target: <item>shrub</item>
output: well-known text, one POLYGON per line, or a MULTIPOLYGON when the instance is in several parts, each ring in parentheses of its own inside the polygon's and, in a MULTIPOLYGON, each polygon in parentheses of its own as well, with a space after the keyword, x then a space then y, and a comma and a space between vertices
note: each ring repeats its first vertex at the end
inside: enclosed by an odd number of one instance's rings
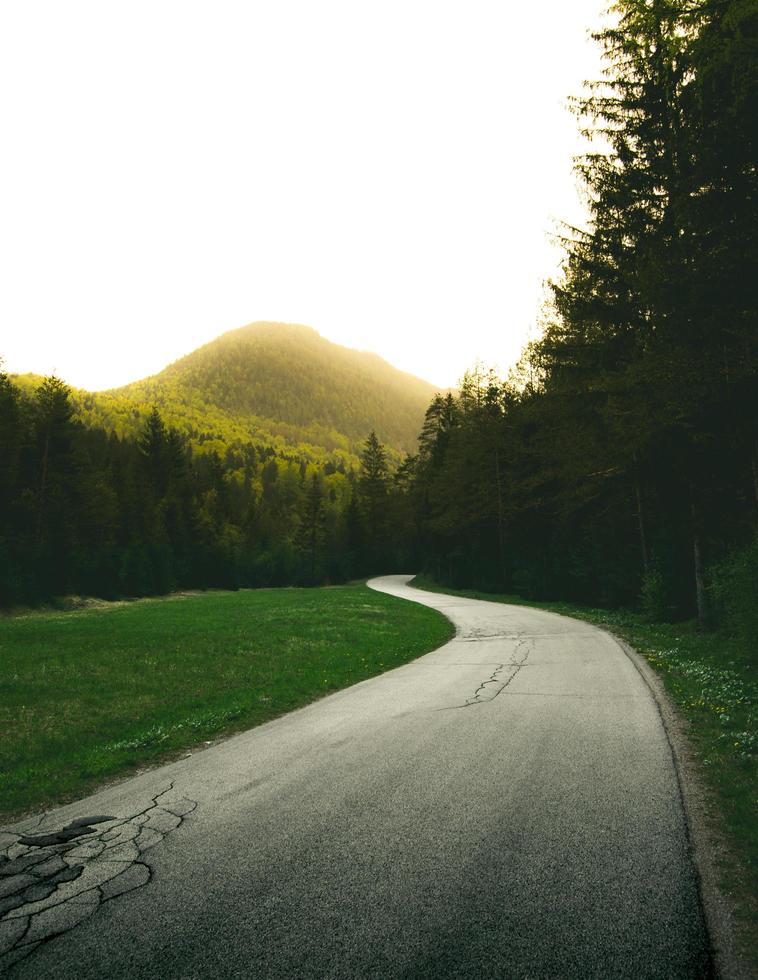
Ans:
POLYGON ((640 605, 643 616, 650 622, 665 622, 669 617, 669 611, 668 594, 664 577, 657 563, 651 563, 643 577, 640 598, 640 605))
POLYGON ((710 590, 719 624, 738 639, 753 658, 758 659, 758 536, 745 548, 734 552, 710 571, 710 590))

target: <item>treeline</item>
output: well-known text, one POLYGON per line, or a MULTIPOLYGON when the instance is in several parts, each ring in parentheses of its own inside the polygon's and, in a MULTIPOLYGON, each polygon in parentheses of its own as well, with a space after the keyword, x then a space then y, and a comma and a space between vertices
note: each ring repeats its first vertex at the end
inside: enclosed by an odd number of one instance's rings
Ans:
MULTIPOLYGON (((228 448, 243 449, 249 444, 270 448, 276 455, 297 457, 321 465, 330 460, 341 460, 345 467, 357 467, 357 455, 349 439, 335 430, 324 430, 315 425, 307 428, 243 413, 237 414, 209 402, 208 395, 202 388, 180 387, 171 381, 147 381, 136 383, 126 389, 96 392, 71 387, 70 395, 75 417, 87 427, 112 432, 123 439, 136 439, 153 408, 158 408, 164 423, 181 434, 192 448, 203 453, 213 451, 223 456, 228 448)), ((26 374, 13 376, 13 383, 30 398, 44 379, 39 375, 26 374)))
POLYGON ((703 625, 726 608, 758 630, 758 547, 753 543, 758 517, 758 224, 758 4, 753 0, 620 0, 616 25, 598 36, 606 57, 607 77, 574 104, 594 147, 577 164, 591 212, 588 230, 566 229, 562 277, 553 283, 542 338, 528 347, 518 371, 506 382, 482 372, 468 375, 458 398, 436 398, 428 413, 418 455, 408 465, 419 552, 435 575, 451 584, 520 592, 527 596, 642 607, 659 619, 696 615, 703 625))
POLYGON ((299 458, 277 456, 271 448, 251 444, 218 452, 194 453, 185 438, 166 425, 155 408, 136 439, 120 438, 102 429, 85 427, 76 416, 68 387, 56 377, 44 378, 32 396, 22 393, 5 373, 0 377, 0 605, 37 603, 60 595, 81 594, 108 598, 162 594, 177 589, 217 587, 232 588, 339 582, 371 571, 384 561, 388 470, 384 450, 373 433, 366 445, 359 471, 346 470, 340 458, 317 465, 299 458))
MULTIPOLYGON (((170 365, 155 376, 113 390, 94 392, 72 388, 71 397, 77 418, 89 428, 100 428, 124 438, 136 438, 152 408, 157 407, 165 424, 185 436, 193 449, 205 453, 214 449, 222 458, 228 447, 243 449, 250 443, 270 448, 279 456, 296 456, 320 466, 337 459, 347 468, 357 468, 360 446, 371 428, 381 431, 390 458, 397 462, 412 447, 427 404, 434 391, 432 385, 397 370, 374 355, 348 349, 327 341, 310 328, 291 324, 257 323, 227 333, 170 365)), ((30 374, 13 377, 14 384, 31 396, 43 378, 30 374)))

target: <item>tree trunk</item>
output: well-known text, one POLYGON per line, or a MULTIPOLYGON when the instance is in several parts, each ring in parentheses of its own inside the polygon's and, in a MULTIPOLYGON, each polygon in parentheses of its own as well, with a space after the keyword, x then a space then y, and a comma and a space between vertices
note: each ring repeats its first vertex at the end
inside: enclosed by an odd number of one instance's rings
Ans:
POLYGON ((705 596, 705 590, 701 554, 700 538, 697 532, 693 535, 693 552, 696 590, 697 612, 697 622, 699 631, 705 629, 707 622, 707 614, 705 596))
POLYGON ((702 558, 700 522, 698 510, 696 505, 694 488, 691 488, 691 508, 694 570, 697 613, 697 625, 699 630, 705 630, 708 621, 706 595, 702 558))
POLYGON ((644 575, 647 576, 650 564, 646 530, 644 515, 643 501, 636 454, 634 455, 634 473, 635 495, 637 508, 636 515, 638 526, 644 575))
POLYGON ((498 532, 499 557, 501 581, 504 588, 506 579, 505 572, 504 522, 503 519, 503 500, 499 450, 496 444, 495 449, 496 483, 497 487, 498 532))
POLYGON ((316 566, 316 551, 317 553, 316 529, 314 524, 310 538, 310 585, 316 585, 316 579, 315 572, 316 566))
POLYGON ((41 473, 36 532, 36 545, 42 544, 44 515, 46 491, 50 435, 46 431, 42 462, 41 473))

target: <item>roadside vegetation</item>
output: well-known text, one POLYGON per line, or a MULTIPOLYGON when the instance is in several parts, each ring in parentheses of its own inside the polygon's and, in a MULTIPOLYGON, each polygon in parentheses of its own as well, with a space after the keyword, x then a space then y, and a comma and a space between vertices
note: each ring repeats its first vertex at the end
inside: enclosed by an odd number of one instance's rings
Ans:
POLYGON ((220 736, 253 727, 338 690, 412 660, 447 641, 454 629, 438 612, 369 590, 364 584, 317 590, 289 589, 213 593, 101 605, 76 611, 47 611, 0 619, 0 818, 6 823, 19 814, 86 794, 111 777, 175 756, 220 736))
POLYGON ((688 723, 688 737, 701 766, 701 774, 719 810, 714 817, 713 830, 727 842, 729 850, 720 869, 723 889, 734 897, 742 919, 743 940, 753 963, 758 967, 758 832, 758 684, 755 671, 755 658, 741 640, 725 631, 710 633, 699 632, 695 621, 672 623, 653 622, 643 613, 591 608, 564 602, 539 602, 473 590, 456 590, 439 586, 426 576, 418 576, 411 584, 428 591, 453 594, 478 599, 536 607, 587 621, 614 633, 643 655, 663 679, 668 694, 688 723))

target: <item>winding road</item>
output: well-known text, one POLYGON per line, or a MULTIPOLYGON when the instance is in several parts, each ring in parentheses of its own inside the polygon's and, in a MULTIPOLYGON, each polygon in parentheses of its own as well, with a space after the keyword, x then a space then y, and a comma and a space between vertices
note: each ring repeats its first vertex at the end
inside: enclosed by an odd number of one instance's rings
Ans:
POLYGON ((673 756, 655 702, 633 662, 609 633, 544 611, 422 592, 406 585, 411 576, 387 576, 370 582, 373 588, 438 609, 456 624, 457 637, 431 654, 194 755, 103 790, 97 795, 0 833, 0 964, 15 978, 365 978, 693 978, 713 975, 673 756))

